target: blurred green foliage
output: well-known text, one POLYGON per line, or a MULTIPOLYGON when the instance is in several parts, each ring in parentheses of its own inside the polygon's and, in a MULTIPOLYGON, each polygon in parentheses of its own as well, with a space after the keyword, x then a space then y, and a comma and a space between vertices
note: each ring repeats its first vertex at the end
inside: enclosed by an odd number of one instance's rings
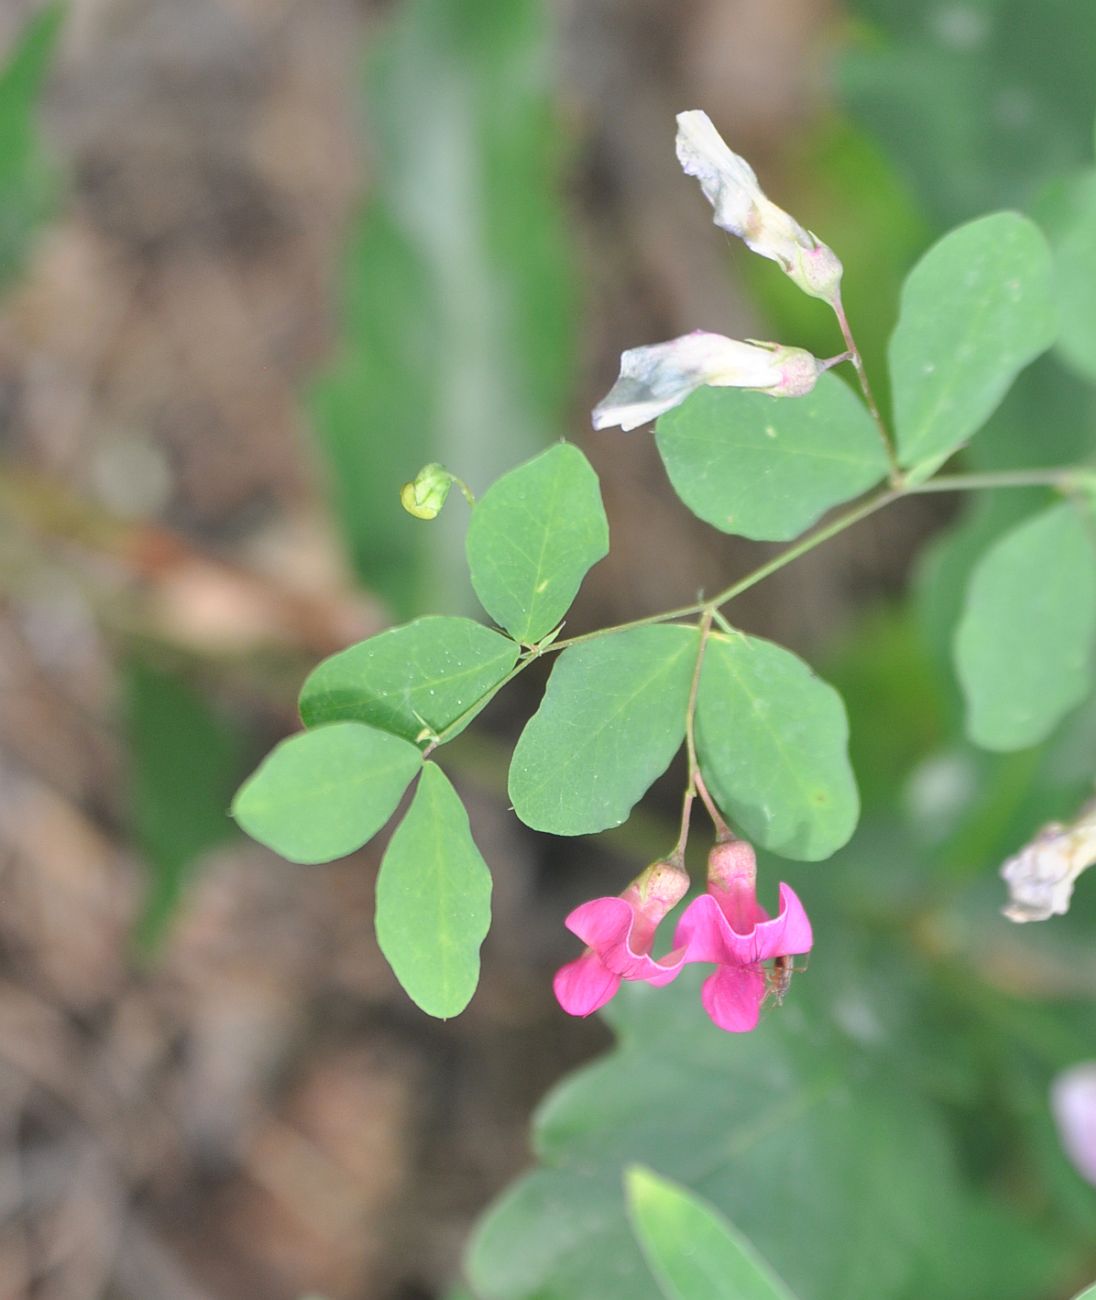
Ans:
POLYGON ((7 285, 20 269, 32 239, 52 210, 58 186, 56 174, 39 136, 38 117, 42 89, 50 67, 65 13, 64 5, 53 3, 29 20, 0 75, 0 290, 7 285))
POLYGON ((204 854, 234 833, 226 811, 243 769, 243 748, 239 731, 215 711, 203 696, 180 675, 135 657, 123 667, 123 714, 130 761, 129 803, 132 833, 148 867, 149 879, 136 937, 139 947, 150 951, 160 941, 194 869, 204 854))
POLYGON ((309 410, 328 463, 335 508, 358 573, 400 616, 428 607, 451 612, 464 610, 470 599, 457 540, 466 522, 455 508, 427 528, 400 510, 397 488, 429 460, 444 461, 479 491, 501 472, 562 433, 572 381, 576 306, 560 190, 561 135, 549 93, 554 42, 540 0, 411 0, 397 10, 368 62, 365 85, 374 155, 369 200, 352 235, 342 279, 343 325, 338 357, 312 387, 309 410))

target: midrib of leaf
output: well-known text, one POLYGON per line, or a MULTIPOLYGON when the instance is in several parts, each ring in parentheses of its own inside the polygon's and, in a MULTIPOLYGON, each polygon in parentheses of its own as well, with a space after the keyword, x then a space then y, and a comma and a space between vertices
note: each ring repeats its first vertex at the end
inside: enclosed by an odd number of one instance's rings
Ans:
POLYGON ((318 785, 309 785, 307 796, 302 796, 300 784, 295 786, 293 793, 284 794, 275 800, 268 798, 252 806, 259 810, 296 805, 310 802, 314 796, 325 796, 348 787, 358 787, 369 783, 385 773, 396 771, 400 765, 396 760, 366 768, 357 767, 355 772, 343 779, 318 785))
POLYGON ((862 467, 873 467, 878 464, 882 468, 885 463, 876 458, 858 457, 851 454, 830 453, 806 448, 781 446, 779 439, 779 435, 763 444, 739 441, 735 441, 730 438, 722 438, 717 434, 699 434, 691 439, 685 434, 683 441, 690 441, 738 450, 746 450, 751 451, 761 449, 767 452, 774 451, 787 458, 799 458, 819 460, 862 467))
MULTIPOLYGON (((789 758, 788 751, 777 733, 770 724, 768 710, 758 713, 755 709, 754 716, 759 718, 763 729, 769 737, 780 759, 800 793, 806 798, 809 794, 809 787, 805 784, 801 773, 789 758)), ((752 692, 740 675, 733 661, 720 658, 717 662, 725 664, 729 673, 752 706, 759 697, 752 692)))

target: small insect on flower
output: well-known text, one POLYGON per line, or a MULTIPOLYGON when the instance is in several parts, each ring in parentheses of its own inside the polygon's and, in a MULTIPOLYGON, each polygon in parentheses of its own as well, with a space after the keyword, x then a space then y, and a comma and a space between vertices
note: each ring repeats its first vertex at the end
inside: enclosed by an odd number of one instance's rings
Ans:
POLYGON ((804 973, 807 969, 807 960, 797 965, 791 955, 774 956, 771 967, 763 969, 765 981, 765 1000, 771 998, 777 1006, 782 1005, 791 984, 793 974, 804 973))

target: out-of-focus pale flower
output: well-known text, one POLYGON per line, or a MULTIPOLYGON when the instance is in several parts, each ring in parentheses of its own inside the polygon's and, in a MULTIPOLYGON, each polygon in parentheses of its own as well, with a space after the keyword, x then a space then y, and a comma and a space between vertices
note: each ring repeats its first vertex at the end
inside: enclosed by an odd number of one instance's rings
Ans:
POLYGON ((1064 1071, 1053 1080, 1050 1093, 1051 1110, 1063 1149, 1079 1174, 1089 1182, 1096 1186, 1096 1062, 1083 1062, 1064 1071))
POLYGON ((832 250, 764 195, 752 167, 727 146, 707 115, 698 109, 678 114, 677 156, 686 173, 696 177, 713 208, 715 224, 742 239, 753 252, 775 261, 803 291, 837 306, 843 266, 832 250))
POLYGON ((1041 829, 1032 842, 1002 865, 1000 873, 1009 886, 1009 903, 1003 910, 1004 915, 1015 922, 1044 920, 1055 914, 1065 914, 1068 910, 1075 881, 1082 871, 1096 863, 1096 800, 1085 807, 1078 818, 1071 823, 1051 823, 1041 829))
POLYGON ((593 426, 596 430, 618 425, 625 430, 633 429, 681 403, 691 392, 705 385, 742 387, 764 391, 773 396, 800 396, 811 391, 820 372, 833 362, 822 362, 805 350, 771 343, 743 342, 700 330, 670 341, 630 349, 622 354, 619 378, 605 398, 593 410, 593 426))

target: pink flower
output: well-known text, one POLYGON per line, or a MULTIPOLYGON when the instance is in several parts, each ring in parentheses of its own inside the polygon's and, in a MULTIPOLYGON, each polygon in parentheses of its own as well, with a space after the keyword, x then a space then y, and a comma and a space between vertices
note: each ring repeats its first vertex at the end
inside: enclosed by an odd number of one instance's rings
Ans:
POLYGON ((587 1016, 608 1002, 616 993, 622 980, 642 980, 654 986, 666 985, 675 978, 684 964, 684 948, 676 949, 661 960, 649 955, 657 926, 687 892, 689 881, 686 871, 664 860, 651 865, 618 896, 598 898, 577 907, 566 919, 566 927, 589 946, 581 957, 558 970, 552 985, 561 1007, 571 1015, 587 1016))
POLYGON ((753 848, 744 841, 733 840, 716 845, 709 857, 708 893, 693 900, 678 923, 674 938, 675 949, 686 948, 685 962, 715 962, 718 969, 703 983, 702 1002, 710 1018, 722 1029, 733 1032, 750 1031, 756 1026, 768 986, 761 962, 808 952, 812 945, 811 925, 801 902, 788 885, 780 884, 780 906, 777 916, 771 919, 756 899, 756 860, 753 848))

